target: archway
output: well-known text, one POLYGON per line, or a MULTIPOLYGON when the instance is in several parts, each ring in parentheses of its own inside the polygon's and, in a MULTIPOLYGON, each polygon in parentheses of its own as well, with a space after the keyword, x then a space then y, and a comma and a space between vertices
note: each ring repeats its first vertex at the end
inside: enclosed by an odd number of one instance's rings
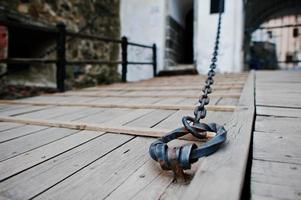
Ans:
POLYGON ((297 0, 288 0, 284 1, 278 0, 268 0, 264 1, 256 0, 248 0, 245 5, 245 32, 244 47, 245 69, 266 69, 285 68, 298 65, 299 61, 296 55, 301 53, 300 45, 301 47, 299 33, 301 9, 301 2, 297 0))

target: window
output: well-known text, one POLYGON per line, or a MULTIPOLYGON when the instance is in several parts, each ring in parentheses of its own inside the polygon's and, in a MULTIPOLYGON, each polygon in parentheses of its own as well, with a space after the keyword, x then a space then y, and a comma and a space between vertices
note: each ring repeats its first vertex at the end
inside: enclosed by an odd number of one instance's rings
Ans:
POLYGON ((299 32, 298 28, 294 28, 293 31, 293 37, 296 38, 299 36, 299 32))
POLYGON ((222 3, 221 8, 223 13, 224 11, 224 1, 226 0, 219 1, 221 0, 211 0, 210 14, 214 14, 219 13, 219 6, 220 2, 222 3))

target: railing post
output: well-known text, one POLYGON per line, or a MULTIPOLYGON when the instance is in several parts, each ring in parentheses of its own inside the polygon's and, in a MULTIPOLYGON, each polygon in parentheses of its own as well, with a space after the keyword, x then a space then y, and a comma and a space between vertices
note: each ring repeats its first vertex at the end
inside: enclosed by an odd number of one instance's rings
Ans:
POLYGON ((122 42, 121 46, 122 50, 122 82, 126 82, 127 78, 127 67, 128 63, 127 56, 128 53, 127 52, 128 41, 127 37, 123 36, 125 37, 122 37, 122 42))
POLYGON ((153 44, 152 48, 153 54, 153 58, 152 56, 153 60, 153 76, 156 77, 157 75, 157 49, 156 44, 153 44))
POLYGON ((64 85, 66 70, 66 51, 65 47, 66 43, 66 27, 64 23, 58 23, 57 26, 59 33, 58 32, 57 43, 57 61, 56 66, 57 64, 56 74, 57 88, 59 92, 64 92, 65 90, 65 83, 64 85))

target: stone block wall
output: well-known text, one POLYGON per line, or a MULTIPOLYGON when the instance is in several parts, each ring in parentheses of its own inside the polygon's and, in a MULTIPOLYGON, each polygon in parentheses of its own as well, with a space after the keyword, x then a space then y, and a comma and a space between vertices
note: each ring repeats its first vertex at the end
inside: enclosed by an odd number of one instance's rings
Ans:
POLYGON ((166 28, 165 55, 165 66, 175 66, 175 65, 183 60, 184 52, 184 48, 183 44, 185 44, 184 40, 184 36, 185 32, 183 27, 176 21, 170 16, 167 16, 166 22, 166 28))
MULTIPOLYGON (((119 0, 30 0, 1 0, 0 5, 10 10, 16 11, 22 15, 29 17, 34 21, 44 22, 47 24, 54 26, 59 22, 64 22, 68 30, 101 36, 120 39, 119 1, 119 0)), ((66 84, 70 87, 80 87, 93 85, 101 83, 108 83, 118 81, 120 77, 117 71, 117 65, 74 65, 72 66, 67 66, 67 77, 66 84)), ((66 46, 67 52, 67 59, 72 60, 81 60, 85 59, 90 60, 94 59, 108 61, 118 61, 120 45, 116 44, 89 40, 75 39, 66 39, 69 41, 66 46)), ((49 86, 55 84, 55 66, 48 65, 46 66, 30 66, 30 70, 15 73, 8 76, 8 80, 13 82, 26 84, 43 85, 49 86)), ((55 45, 55 39, 48 41, 41 45, 40 49, 36 49, 35 57, 44 58, 56 58, 55 45)))

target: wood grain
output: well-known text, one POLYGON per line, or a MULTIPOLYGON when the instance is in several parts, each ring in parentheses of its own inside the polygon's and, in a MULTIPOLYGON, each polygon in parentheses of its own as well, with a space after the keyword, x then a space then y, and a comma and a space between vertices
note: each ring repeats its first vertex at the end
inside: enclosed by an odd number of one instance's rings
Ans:
MULTIPOLYGON (((100 103, 65 103, 43 102, 39 102, 29 101, 25 102, 17 101, 10 101, 0 100, 0 104, 2 102, 13 104, 25 104, 39 106, 62 106, 79 107, 83 107, 104 108, 120 108, 141 109, 152 109, 173 110, 190 110, 194 109, 195 105, 186 105, 164 104, 128 104, 126 103, 122 104, 100 103)), ((235 106, 227 105, 207 105, 206 108, 211 111, 216 111, 233 112, 235 108, 235 106)))
POLYGON ((203 199, 212 200, 229 199, 236 200, 240 199, 245 176, 246 167, 251 139, 252 129, 255 111, 254 100, 254 80, 255 82, 254 72, 250 72, 248 79, 244 88, 237 108, 234 113, 231 121, 226 126, 228 133, 228 139, 221 149, 211 156, 205 158, 201 161, 200 166, 193 179, 186 191, 181 197, 181 199, 203 199))

